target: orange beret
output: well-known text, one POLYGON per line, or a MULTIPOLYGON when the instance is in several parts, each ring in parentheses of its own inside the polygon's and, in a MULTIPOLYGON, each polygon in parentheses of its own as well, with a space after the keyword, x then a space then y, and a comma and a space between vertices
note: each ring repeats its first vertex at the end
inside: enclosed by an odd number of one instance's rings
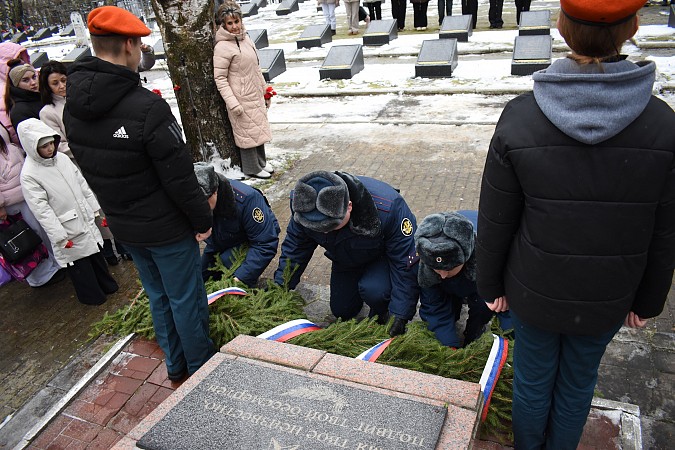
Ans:
POLYGON ((139 37, 148 36, 151 32, 149 28, 138 18, 132 13, 124 9, 114 6, 105 6, 94 9, 90 12, 87 19, 87 23, 90 34, 98 36, 118 35, 129 37, 139 37))
POLYGON ((645 5, 645 0, 561 0, 561 8, 564 14, 571 19, 580 23, 591 25, 614 25, 625 21, 634 16, 640 8, 645 5))

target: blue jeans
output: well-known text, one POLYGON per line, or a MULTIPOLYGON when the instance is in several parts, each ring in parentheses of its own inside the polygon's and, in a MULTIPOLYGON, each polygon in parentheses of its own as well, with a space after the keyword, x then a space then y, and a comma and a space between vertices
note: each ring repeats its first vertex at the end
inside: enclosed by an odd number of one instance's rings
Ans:
POLYGON ((599 364, 607 346, 620 327, 621 323, 609 332, 596 336, 575 336, 550 332, 522 323, 511 310, 515 333, 512 420, 515 448, 522 450, 539 449, 576 450, 589 412, 597 379, 599 364))
POLYGON ((215 352, 213 343, 209 336, 209 314, 206 294, 201 274, 199 247, 194 237, 189 236, 179 242, 157 247, 135 247, 127 244, 127 250, 132 256, 143 286, 149 298, 150 305, 157 342, 165 354, 168 373, 178 375, 186 370, 193 375, 215 352))

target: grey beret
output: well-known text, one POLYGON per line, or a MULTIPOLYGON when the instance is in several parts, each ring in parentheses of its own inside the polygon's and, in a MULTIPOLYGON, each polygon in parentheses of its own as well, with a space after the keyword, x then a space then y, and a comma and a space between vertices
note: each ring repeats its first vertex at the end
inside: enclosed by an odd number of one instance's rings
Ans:
POLYGON ((475 243, 474 227, 471 221, 457 212, 444 212, 427 216, 419 224, 414 236, 416 249, 423 263, 436 270, 450 270, 468 261, 474 251, 475 243))
POLYGON ((219 183, 219 179, 213 166, 203 162, 194 163, 194 170, 200 187, 202 191, 207 198, 214 194, 218 189, 219 183))
POLYGON ((326 232, 333 231, 344 219, 346 215, 349 201, 349 194, 347 186, 344 180, 336 174, 325 171, 316 171, 303 176, 296 184, 292 200, 292 206, 294 213, 293 219, 301 225, 313 231, 320 232, 326 232))

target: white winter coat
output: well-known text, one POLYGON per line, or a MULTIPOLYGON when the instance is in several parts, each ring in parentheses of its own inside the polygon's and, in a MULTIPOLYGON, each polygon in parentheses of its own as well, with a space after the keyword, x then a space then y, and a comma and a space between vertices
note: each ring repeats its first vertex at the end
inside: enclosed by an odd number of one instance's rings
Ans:
POLYGON ((53 158, 45 159, 37 153, 37 144, 40 138, 53 135, 58 146, 59 134, 37 119, 31 118, 20 123, 18 127, 18 135, 27 157, 21 172, 21 183, 25 201, 49 237, 56 259, 62 268, 69 263, 96 253, 103 241, 95 223, 95 213, 100 207, 94 195, 79 170, 66 155, 55 151, 53 158), (74 245, 70 248, 64 248, 69 239, 74 245))

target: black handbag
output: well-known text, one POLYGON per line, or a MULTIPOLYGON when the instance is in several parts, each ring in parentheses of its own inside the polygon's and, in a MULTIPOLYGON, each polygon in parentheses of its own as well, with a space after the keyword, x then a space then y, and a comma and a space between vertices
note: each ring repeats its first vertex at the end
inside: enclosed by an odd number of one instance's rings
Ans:
POLYGON ((6 261, 10 263, 16 262, 32 254, 37 247, 43 242, 34 230, 32 230, 19 214, 17 218, 10 216, 0 225, 0 252, 6 261))

